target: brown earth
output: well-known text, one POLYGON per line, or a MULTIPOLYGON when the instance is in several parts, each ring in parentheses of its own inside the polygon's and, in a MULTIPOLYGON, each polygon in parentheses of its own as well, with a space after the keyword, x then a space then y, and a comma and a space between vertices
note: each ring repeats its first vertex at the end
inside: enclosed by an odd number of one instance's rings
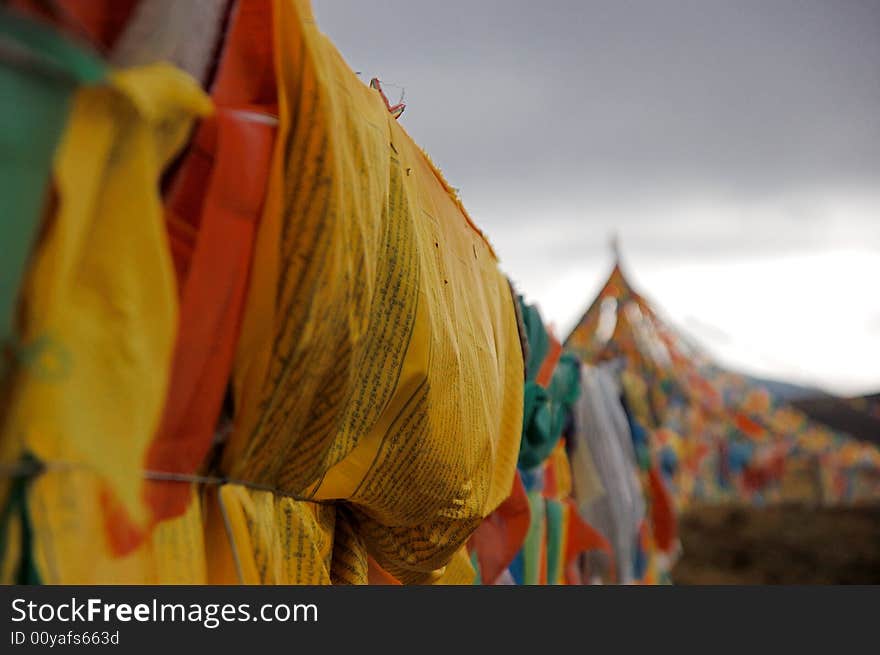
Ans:
POLYGON ((880 584, 880 506, 832 509, 790 505, 767 508, 751 508, 724 506, 701 506, 690 509, 681 519, 680 530, 683 552, 673 572, 675 584, 880 584))
POLYGON ((855 438, 873 443, 880 446, 880 417, 863 410, 870 404, 877 404, 878 400, 877 395, 860 398, 849 399, 832 396, 811 397, 792 401, 791 404, 803 412, 814 421, 818 421, 835 430, 846 433, 855 438))

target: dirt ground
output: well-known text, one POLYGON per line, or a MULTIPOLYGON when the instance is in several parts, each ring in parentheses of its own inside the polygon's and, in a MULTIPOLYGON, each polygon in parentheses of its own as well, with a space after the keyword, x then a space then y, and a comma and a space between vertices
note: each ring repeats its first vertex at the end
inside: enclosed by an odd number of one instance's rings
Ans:
POLYGON ((683 553, 672 574, 676 584, 880 584, 880 506, 833 509, 786 505, 772 508, 746 508, 719 506, 693 508, 682 517, 680 528, 683 553))

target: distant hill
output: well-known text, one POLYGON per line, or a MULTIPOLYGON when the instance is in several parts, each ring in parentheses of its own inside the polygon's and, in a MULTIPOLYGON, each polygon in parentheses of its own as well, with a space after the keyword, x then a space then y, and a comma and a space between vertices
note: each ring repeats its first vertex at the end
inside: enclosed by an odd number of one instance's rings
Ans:
POLYGON ((855 438, 873 443, 880 446, 880 418, 859 409, 854 405, 854 399, 848 399, 825 395, 823 396, 802 398, 791 401, 793 405, 802 411, 812 419, 836 430, 847 433, 855 438))
POLYGON ((832 395, 817 389, 779 381, 746 376, 752 382, 765 387, 776 397, 791 404, 812 419, 837 431, 846 433, 857 439, 870 442, 880 446, 880 417, 876 412, 880 398, 880 393, 857 398, 845 398, 832 395))
POLYGON ((768 389, 773 395, 781 400, 789 402, 806 398, 827 397, 832 397, 825 392, 815 388, 803 386, 781 381, 750 376, 743 376, 751 383, 762 386, 768 389))

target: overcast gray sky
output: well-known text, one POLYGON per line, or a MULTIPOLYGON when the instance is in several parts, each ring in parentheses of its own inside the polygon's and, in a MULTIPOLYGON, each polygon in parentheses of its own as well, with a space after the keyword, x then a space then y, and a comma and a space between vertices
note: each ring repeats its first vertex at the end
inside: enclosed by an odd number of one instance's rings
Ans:
POLYGON ((617 231, 631 278, 665 314, 731 367, 851 394, 880 388, 880 0, 532 0, 312 0, 318 23, 364 80, 379 76, 394 101, 404 87, 407 109, 400 121, 445 173, 498 251, 503 267, 521 289, 564 334, 594 295, 610 267, 609 235, 617 231))

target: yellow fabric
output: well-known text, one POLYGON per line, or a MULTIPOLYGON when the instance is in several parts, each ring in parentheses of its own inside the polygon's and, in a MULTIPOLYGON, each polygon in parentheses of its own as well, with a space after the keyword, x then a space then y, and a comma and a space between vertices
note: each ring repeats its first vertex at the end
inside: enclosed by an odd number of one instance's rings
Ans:
POLYGON ((348 519, 345 515, 344 510, 337 509, 338 516, 333 537, 333 550, 331 558, 331 583, 351 585, 356 584, 367 584, 369 579, 369 564, 365 547, 353 521, 348 519))
POLYGON ((0 584, 5 585, 15 584, 22 556, 22 547, 23 527, 21 517, 17 512, 8 517, 6 525, 0 527, 0 529, 5 530, 5 550, 0 555, 0 584))
POLYGON ((580 508, 585 508, 606 493, 595 464, 593 456, 585 439, 578 441, 572 457, 571 476, 572 492, 580 508))
POLYGON ((205 584, 207 579, 201 508, 198 497, 194 497, 185 514, 180 517, 159 524, 141 546, 129 554, 118 556, 108 552, 102 536, 105 529, 102 514, 94 510, 102 482, 93 473, 78 468, 65 471, 50 471, 36 478, 28 495, 28 511, 33 533, 32 555, 43 584, 205 584))
MULTIPOLYGON (((334 535, 346 535, 349 560, 364 561, 363 550, 404 584, 440 581, 445 567, 484 517, 502 502, 512 485, 521 427, 523 365, 511 294, 490 247, 469 220, 450 187, 388 112, 379 94, 361 83, 315 26, 308 1, 275 0, 273 20, 281 122, 266 205, 257 240, 249 293, 235 369, 236 428, 224 452, 223 473, 233 479, 294 496, 347 502, 322 505, 286 498, 256 498, 253 492, 225 490, 215 496, 214 517, 226 511, 227 524, 210 532, 209 543, 227 563, 238 558, 242 581, 280 575, 286 582, 325 582, 333 569, 334 535), (317 548, 301 549, 295 544, 320 536, 317 548), (281 514, 294 534, 285 534, 276 523, 281 514), (250 566, 268 556, 266 572, 250 566), (233 534, 223 545, 223 528, 233 534)), ((233 574, 229 564, 216 570, 221 577, 233 574)))
MULTIPOLYGON (((239 581, 243 584, 330 584, 330 564, 335 513, 332 506, 300 502, 265 491, 257 491, 228 483, 219 489, 219 500, 224 521, 225 535, 212 535, 214 540, 209 541, 209 550, 228 542, 232 548, 239 581)), ((211 571, 212 582, 224 582, 211 571)))
POLYGON ((445 568, 440 571, 438 577, 431 583, 439 585, 473 585, 476 577, 476 571, 472 563, 471 558, 465 546, 462 546, 454 555, 445 568))
MULTIPOLYGON (((117 580, 116 573, 102 567, 103 558, 109 557, 99 497, 109 497, 134 526, 142 525, 147 516, 140 497, 145 450, 154 433, 165 396, 177 314, 174 272, 164 232, 159 185, 160 172, 183 145, 194 117, 211 111, 210 101, 189 77, 166 64, 115 72, 107 84, 83 89, 77 94, 67 130, 56 154, 55 177, 58 205, 32 263, 24 293, 23 358, 14 380, 2 437, 3 460, 10 463, 27 451, 52 467, 61 462, 71 470, 53 470, 39 477, 28 492, 28 507, 36 533, 46 540, 37 562, 46 581, 73 583, 117 580)), ((120 575, 120 581, 145 582, 135 566, 120 575)))
POLYGON ((566 559, 568 542, 569 538, 571 517, 570 513, 563 507, 562 516, 562 523, 560 533, 559 555, 557 576, 555 580, 547 582, 550 584, 563 585, 567 584, 566 575, 567 563, 566 559))
POLYGON ((549 465, 554 468, 556 483, 556 493, 554 497, 557 499, 562 500, 570 496, 573 490, 572 469, 566 450, 564 441, 560 440, 552 452, 549 458, 549 465))

